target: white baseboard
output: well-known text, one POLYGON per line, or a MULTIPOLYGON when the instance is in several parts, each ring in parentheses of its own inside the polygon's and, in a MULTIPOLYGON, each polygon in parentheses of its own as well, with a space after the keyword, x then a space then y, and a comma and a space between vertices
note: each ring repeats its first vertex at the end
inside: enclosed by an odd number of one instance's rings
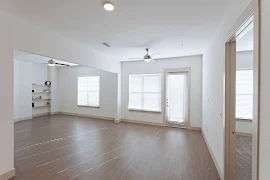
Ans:
POLYGON ((14 118, 14 123, 18 122, 32 119, 32 116, 28 117, 21 118, 15 119, 14 118))
POLYGON ((42 113, 38 114, 32 115, 33 119, 35 117, 45 116, 51 114, 49 113, 42 113))
POLYGON ((13 169, 1 175, 0 176, 0 180, 6 180, 10 179, 15 176, 15 169, 13 169))
POLYGON ((117 124, 123 121, 121 120, 123 119, 115 119, 115 123, 117 123, 117 124))
POLYGON ((29 117, 19 118, 14 120, 15 124, 17 122, 29 120, 35 118, 33 117, 38 117, 42 116, 49 115, 59 114, 59 112, 56 112, 52 113, 46 113, 36 114, 29 117))
POLYGON ((139 124, 151 125, 156 126, 160 126, 164 127, 166 126, 162 123, 149 122, 143 121, 134 120, 126 119, 122 119, 122 122, 134 123, 139 124))
POLYGON ((90 115, 80 114, 74 113, 64 112, 60 112, 57 114, 68 115, 72 116, 85 117, 99 119, 107 120, 114 121, 115 121, 115 118, 106 117, 96 116, 90 115))
POLYGON ((61 113, 58 111, 56 112, 51 112, 50 115, 54 115, 59 114, 61 113))
POLYGON ((202 133, 202 135, 205 141, 209 151, 216 167, 218 172, 221 179, 222 180, 224 180, 224 175, 219 165, 218 166, 218 162, 214 155, 214 154, 209 144, 203 131, 201 131, 202 133))
POLYGON ((187 129, 189 130, 196 131, 201 131, 201 127, 188 127, 187 129))

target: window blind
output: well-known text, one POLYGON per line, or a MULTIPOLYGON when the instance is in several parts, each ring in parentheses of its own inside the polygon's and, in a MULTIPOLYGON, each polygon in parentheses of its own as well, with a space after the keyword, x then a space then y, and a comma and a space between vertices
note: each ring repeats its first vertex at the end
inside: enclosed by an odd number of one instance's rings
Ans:
POLYGON ((252 119, 253 117, 253 70, 237 70, 236 73, 236 118, 241 119, 252 119))
POLYGON ((88 106, 99 107, 99 96, 100 84, 99 86, 100 80, 99 76, 90 76, 88 77, 78 77, 78 105, 84 106, 88 106))
POLYGON ((160 111, 161 109, 161 75, 159 74, 139 74, 135 75, 130 75, 129 78, 129 109, 141 110, 150 111, 160 111))

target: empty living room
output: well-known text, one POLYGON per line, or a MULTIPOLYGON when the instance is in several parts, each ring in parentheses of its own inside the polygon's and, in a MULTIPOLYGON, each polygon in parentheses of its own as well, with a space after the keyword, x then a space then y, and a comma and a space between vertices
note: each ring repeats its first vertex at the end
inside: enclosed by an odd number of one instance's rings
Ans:
POLYGON ((0 80, 2 84, 0 91, 1 96, 0 109, 0 180, 269 180, 270 174, 270 120, 270 80, 270 35, 270 0, 109 0, 49 0, 45 1, 29 0, 0 0, 0 80))

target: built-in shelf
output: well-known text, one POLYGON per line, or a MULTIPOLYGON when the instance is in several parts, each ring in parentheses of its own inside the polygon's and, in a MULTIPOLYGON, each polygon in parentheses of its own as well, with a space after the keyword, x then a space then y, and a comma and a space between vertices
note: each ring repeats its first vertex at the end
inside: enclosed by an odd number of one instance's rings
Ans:
POLYGON ((42 106, 36 106, 31 108, 39 108, 50 107, 50 105, 44 105, 42 106))
POLYGON ((34 101, 48 101, 52 99, 50 99, 31 99, 34 101))
POLYGON ((32 92, 33 94, 46 93, 52 93, 50 92, 32 92))

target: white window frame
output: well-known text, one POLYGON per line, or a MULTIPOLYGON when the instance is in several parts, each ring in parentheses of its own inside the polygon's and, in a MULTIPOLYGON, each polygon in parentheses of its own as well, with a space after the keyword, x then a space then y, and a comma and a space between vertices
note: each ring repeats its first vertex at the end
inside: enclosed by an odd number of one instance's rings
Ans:
MULTIPOLYGON (((161 77, 161 73, 150 73, 146 74, 130 74, 129 77, 129 99, 130 99, 130 95, 132 92, 130 90, 130 78, 133 77, 137 77, 135 76, 140 77, 159 76, 159 81, 160 81, 159 85, 160 89, 159 87, 159 92, 156 93, 159 95, 159 110, 155 110, 143 109, 145 108, 140 109, 130 108, 130 101, 128 103, 128 110, 130 111, 147 112, 156 113, 160 113, 162 112, 161 97, 161 84, 162 86, 161 77)), ((144 85, 143 87, 144 82, 144 78, 142 78, 142 87, 143 89, 141 93, 142 93, 142 105, 144 108, 144 96, 143 96, 145 92, 144 91, 144 85)))
POLYGON ((100 76, 81 76, 77 78, 77 104, 78 107, 85 107, 96 108, 100 108, 100 76), (99 95, 98 100, 99 98, 99 102, 97 106, 93 105, 80 105, 79 102, 79 98, 78 100, 79 96, 79 92, 81 91, 78 90, 79 88, 79 78, 89 78, 91 77, 98 77, 99 79, 99 90, 97 91, 87 91, 88 93, 91 92, 98 92, 99 95))

